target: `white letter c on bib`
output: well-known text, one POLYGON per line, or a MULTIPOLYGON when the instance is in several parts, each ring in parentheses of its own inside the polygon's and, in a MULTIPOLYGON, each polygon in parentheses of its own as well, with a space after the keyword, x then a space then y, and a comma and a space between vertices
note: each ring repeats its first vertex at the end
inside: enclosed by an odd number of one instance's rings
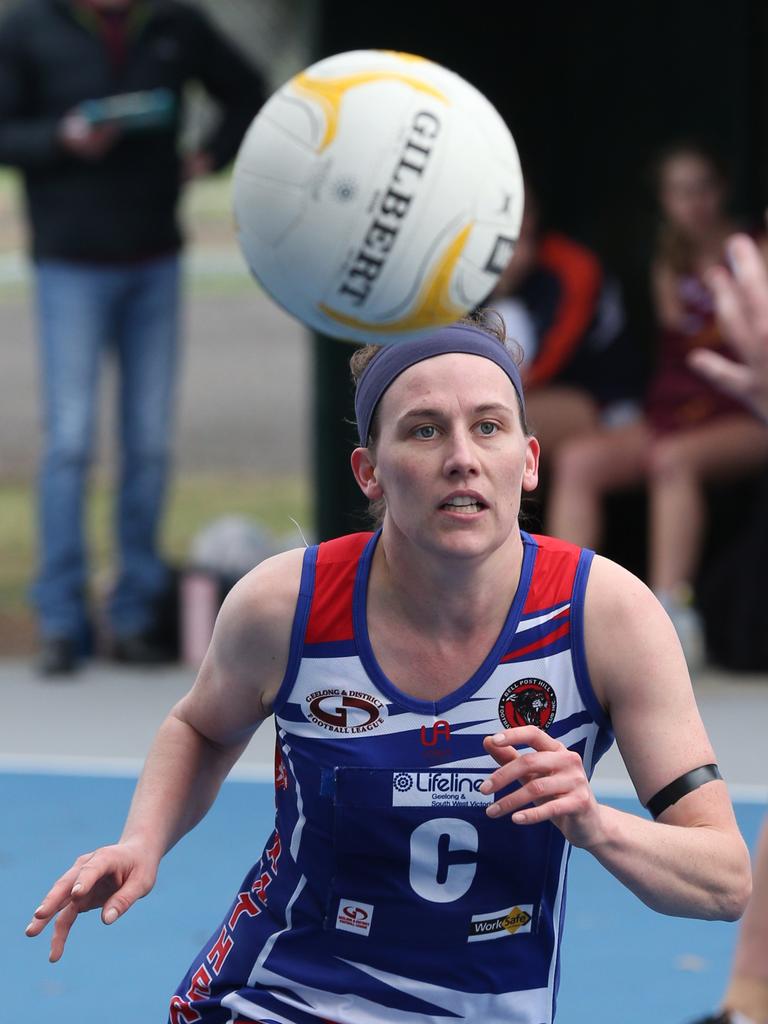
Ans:
POLYGON ((445 903, 454 901, 462 897, 470 888, 476 872, 476 862, 450 863, 441 867, 440 841, 443 836, 447 837, 447 853, 476 853, 478 848, 478 835, 474 826, 468 822, 457 818, 442 818, 424 822, 413 831, 410 842, 410 883, 415 892, 423 898, 432 902, 445 903))

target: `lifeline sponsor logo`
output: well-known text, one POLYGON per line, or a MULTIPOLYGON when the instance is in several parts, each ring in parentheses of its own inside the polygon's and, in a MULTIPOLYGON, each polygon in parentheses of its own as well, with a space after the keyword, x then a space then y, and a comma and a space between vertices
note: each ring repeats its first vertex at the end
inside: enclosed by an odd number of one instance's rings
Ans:
POLYGON ((392 802, 393 806, 450 807, 485 807, 494 800, 493 794, 483 794, 479 788, 487 776, 480 774, 457 771, 425 771, 421 772, 397 772, 393 775, 392 802))
POLYGON ((555 693, 551 686, 543 680, 531 676, 518 680, 507 688, 500 699, 498 709, 499 719, 506 728, 534 725, 545 731, 549 729, 556 717, 557 701, 555 693))
POLYGON ((467 942, 475 942, 507 937, 511 935, 531 932, 533 913, 533 905, 519 905, 505 910, 484 914, 472 915, 467 942))
POLYGON ((309 694, 305 699, 304 713, 309 721, 331 732, 348 735, 367 733, 379 727, 385 719, 387 714, 386 705, 378 698, 368 693, 351 689, 328 688, 309 694))
POLYGON ((340 899, 336 924, 337 929, 367 936, 370 931, 374 909, 373 905, 346 899, 340 899))

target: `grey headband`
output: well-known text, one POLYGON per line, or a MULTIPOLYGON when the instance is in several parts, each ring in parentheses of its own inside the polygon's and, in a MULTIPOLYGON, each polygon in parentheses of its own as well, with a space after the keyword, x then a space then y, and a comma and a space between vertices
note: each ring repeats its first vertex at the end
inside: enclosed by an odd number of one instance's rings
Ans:
POLYGON ((518 367, 507 348, 481 327, 464 324, 454 324, 442 328, 425 338, 383 347, 365 368, 358 384, 355 397, 355 410, 361 446, 366 446, 369 439, 371 422, 378 403, 386 390, 402 372, 417 363, 441 354, 460 353, 476 355, 489 359, 501 368, 513 384, 524 412, 524 401, 522 384, 518 367))

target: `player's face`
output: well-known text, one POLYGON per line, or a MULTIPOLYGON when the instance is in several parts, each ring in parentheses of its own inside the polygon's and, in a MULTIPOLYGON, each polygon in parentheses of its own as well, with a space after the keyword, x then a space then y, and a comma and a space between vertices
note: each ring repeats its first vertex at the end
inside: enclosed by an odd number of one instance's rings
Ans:
POLYGON ((420 362, 403 372, 383 395, 377 411, 379 433, 368 469, 370 475, 356 473, 369 499, 386 499, 385 529, 402 536, 427 551, 464 557, 488 555, 516 534, 522 491, 532 491, 537 484, 538 442, 523 433, 515 389, 503 370, 484 357, 465 354, 446 354, 420 362))
POLYGON ((668 159, 662 170, 660 200, 665 217, 675 226, 693 236, 716 227, 723 213, 724 193, 722 183, 714 167, 707 161, 695 154, 682 154, 668 159))

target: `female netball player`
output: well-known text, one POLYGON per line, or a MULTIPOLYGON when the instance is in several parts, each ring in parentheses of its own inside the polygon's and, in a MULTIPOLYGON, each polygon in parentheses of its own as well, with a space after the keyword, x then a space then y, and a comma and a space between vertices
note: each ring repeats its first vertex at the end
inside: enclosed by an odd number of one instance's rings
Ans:
POLYGON ((502 343, 481 325, 460 322, 413 343, 356 353, 359 443, 351 467, 365 496, 382 507, 382 528, 269 559, 246 576, 227 597, 196 684, 163 722, 140 779, 121 841, 80 857, 47 895, 27 931, 36 936, 54 918, 51 959, 58 960, 77 914, 98 907, 109 924, 152 888, 161 856, 204 815, 254 730, 270 714, 276 721, 276 822, 261 855, 170 1001, 171 1022, 267 1021, 294 1024, 456 1020, 540 1024, 554 1019, 568 852, 572 845, 586 849, 647 905, 665 914, 733 920, 741 915, 750 891, 749 860, 697 709, 676 632, 653 595, 622 567, 565 543, 524 533, 517 524, 522 494, 536 487, 539 446, 527 429, 518 367, 502 343), (614 735, 649 818, 625 813, 597 802, 588 778, 614 735))

